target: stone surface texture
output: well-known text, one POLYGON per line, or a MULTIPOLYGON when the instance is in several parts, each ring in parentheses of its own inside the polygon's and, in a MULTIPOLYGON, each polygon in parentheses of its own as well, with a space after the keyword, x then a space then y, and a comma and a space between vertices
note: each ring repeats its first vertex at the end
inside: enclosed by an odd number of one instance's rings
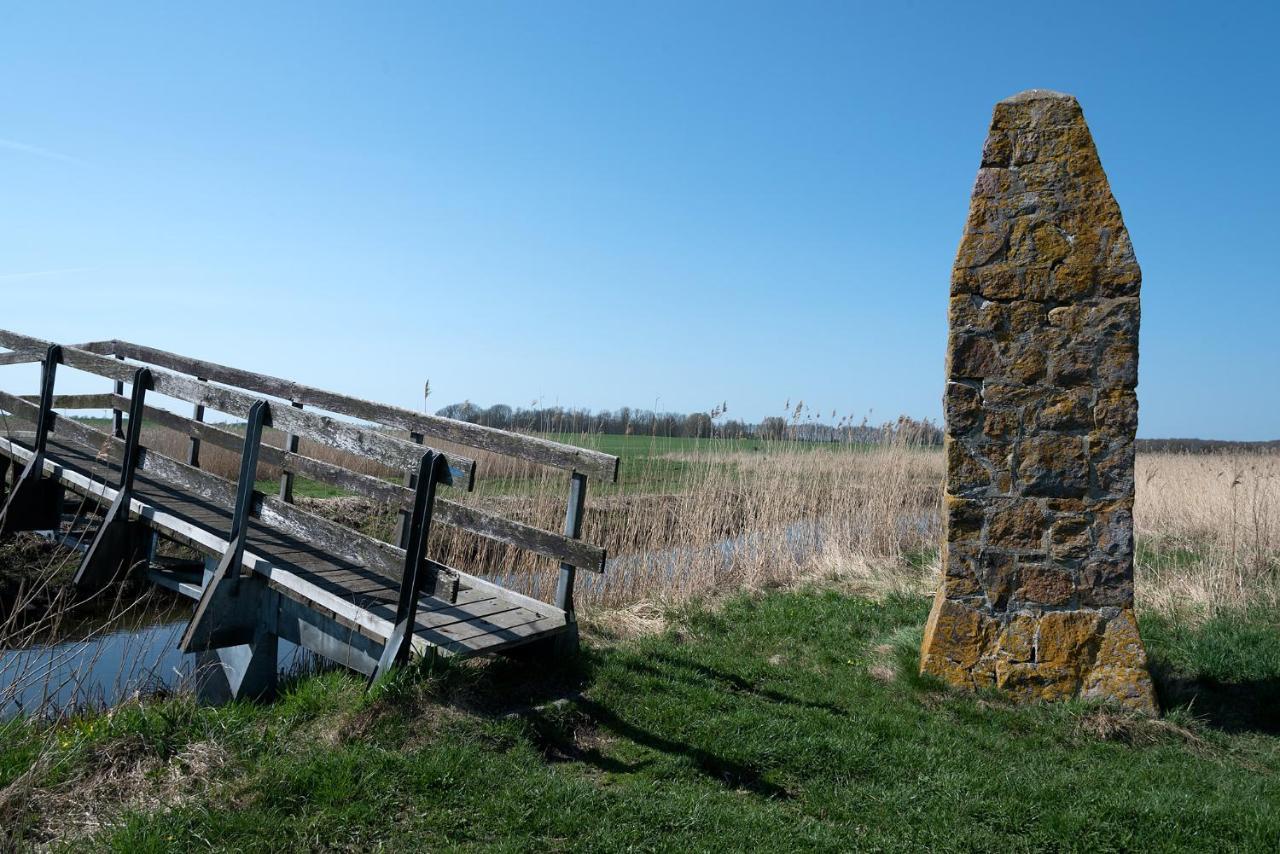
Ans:
POLYGON ((1145 712, 1155 712, 1155 698, 1133 611, 1133 510, 1140 269, 1078 102, 1069 95, 1032 89, 996 104, 951 282, 947 362, 943 577, 927 624, 920 669, 966 688, 995 687, 1025 699, 1106 698, 1145 712))

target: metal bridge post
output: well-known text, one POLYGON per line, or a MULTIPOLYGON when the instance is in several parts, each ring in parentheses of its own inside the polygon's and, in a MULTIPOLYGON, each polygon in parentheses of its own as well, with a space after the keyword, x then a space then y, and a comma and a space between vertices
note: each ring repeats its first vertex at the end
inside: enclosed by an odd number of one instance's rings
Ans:
POLYGON ((417 476, 414 508, 410 520, 403 576, 398 598, 394 628, 389 637, 378 665, 370 678, 370 682, 395 665, 407 662, 410 653, 419 597, 423 586, 426 557, 426 546, 431 525, 437 484, 447 473, 447 461, 444 455, 435 451, 428 451, 421 459, 417 476))
MULTIPOLYGON (((578 644, 578 635, 573 594, 576 577, 576 567, 570 563, 561 562, 555 600, 555 605, 566 613, 566 632, 557 638, 561 645, 561 652, 576 651, 578 644)), ((586 475, 576 471, 572 473, 563 534, 574 539, 580 539, 582 526, 587 485, 586 475)))
POLYGON ((56 418, 52 408, 56 369, 62 358, 62 348, 54 343, 47 349, 42 368, 40 401, 33 447, 34 454, 17 478, 0 512, 0 538, 17 531, 50 530, 60 528, 64 490, 56 479, 43 477, 48 435, 56 418))
POLYGON ((74 582, 80 590, 98 591, 119 574, 124 574, 137 563, 147 560, 150 539, 137 523, 130 521, 130 510, 135 478, 143 450, 140 443, 146 393, 152 383, 151 371, 143 366, 135 371, 117 493, 99 526, 98 532, 80 564, 74 582))
POLYGON ((268 420, 269 404, 259 399, 249 410, 233 515, 227 549, 214 571, 207 578, 200 601, 180 643, 180 648, 185 652, 208 650, 250 643, 259 630, 258 606, 264 587, 260 582, 251 584, 252 594, 241 597, 241 568, 254 498, 254 489, 258 457, 263 429, 268 420))

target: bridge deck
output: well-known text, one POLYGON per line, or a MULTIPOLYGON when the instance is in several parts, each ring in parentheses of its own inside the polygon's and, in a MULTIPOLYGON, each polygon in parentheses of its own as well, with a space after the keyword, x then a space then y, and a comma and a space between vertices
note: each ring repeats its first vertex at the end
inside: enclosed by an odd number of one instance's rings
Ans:
MULTIPOLYGON (((298 539, 256 522, 250 522, 244 565, 246 571, 265 576, 269 584, 291 598, 328 615, 371 640, 384 641, 391 631, 399 583, 367 568, 328 554, 298 539)), ((467 576, 462 578, 454 603, 430 596, 420 598, 413 645, 420 651, 431 645, 448 654, 465 656, 494 652, 563 631, 567 625, 564 611, 467 576)), ((196 497, 145 472, 137 472, 131 514, 165 536, 190 545, 206 555, 220 557, 226 550, 232 510, 196 497)), ((74 492, 102 503, 114 499, 120 466, 98 456, 97 450, 53 434, 49 436, 44 474, 55 477, 74 492)), ((14 439, 0 439, 0 453, 23 465, 31 458, 30 446, 14 439)), ((167 585, 199 598, 199 588, 176 583, 167 585)))

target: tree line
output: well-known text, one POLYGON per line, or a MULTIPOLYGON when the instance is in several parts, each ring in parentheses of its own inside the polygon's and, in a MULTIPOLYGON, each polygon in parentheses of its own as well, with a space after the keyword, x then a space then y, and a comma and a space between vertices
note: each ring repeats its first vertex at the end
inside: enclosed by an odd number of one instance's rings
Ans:
POLYGON ((942 431, 930 421, 901 416, 892 422, 873 424, 865 417, 857 421, 850 415, 839 419, 833 411, 829 420, 801 403, 787 406, 787 415, 767 417, 756 423, 727 417, 727 405, 721 404, 706 412, 680 413, 625 407, 615 410, 596 410, 557 406, 528 408, 499 404, 485 407, 466 401, 444 406, 435 413, 440 416, 510 431, 546 433, 635 435, 666 437, 789 440, 799 441, 873 443, 900 436, 925 444, 942 444, 942 431))

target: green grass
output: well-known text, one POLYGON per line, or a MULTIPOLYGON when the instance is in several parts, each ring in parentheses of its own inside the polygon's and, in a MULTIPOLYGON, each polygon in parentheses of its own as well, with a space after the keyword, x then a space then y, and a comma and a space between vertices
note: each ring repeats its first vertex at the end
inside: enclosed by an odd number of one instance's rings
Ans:
MULTIPOLYGON (((301 477, 294 477, 293 492, 294 497, 325 498, 341 496, 350 494, 345 490, 330 484, 301 477)), ((256 480, 254 487, 255 490, 265 495, 278 496, 280 483, 278 479, 256 480)))
MULTIPOLYGON (((113 754, 150 758, 159 788, 193 742, 222 744, 231 761, 211 775, 209 793, 171 808, 128 813, 94 840, 94 846, 128 851, 329 849, 658 850, 1276 850, 1280 835, 1280 721, 1257 687, 1280 682, 1280 636, 1250 613, 1193 628, 1144 623, 1153 660, 1164 677, 1187 681, 1167 719, 1155 722, 1080 704, 1018 707, 991 696, 958 696, 912 674, 927 601, 898 599, 878 604, 825 591, 737 598, 716 613, 690 609, 666 635, 597 650, 558 670, 501 660, 481 667, 440 667, 428 677, 402 671, 364 696, 359 679, 334 672, 296 682, 275 705, 199 709, 176 699, 44 729, 19 722, 0 728, 0 787, 27 770, 42 744, 63 760, 44 787, 91 773, 113 754), (1201 683, 1239 687, 1235 715, 1224 718, 1196 704, 1201 683), (578 699, 510 717, 505 714, 566 693, 578 699)), ((38 814, 5 820, 32 832, 38 814)))

